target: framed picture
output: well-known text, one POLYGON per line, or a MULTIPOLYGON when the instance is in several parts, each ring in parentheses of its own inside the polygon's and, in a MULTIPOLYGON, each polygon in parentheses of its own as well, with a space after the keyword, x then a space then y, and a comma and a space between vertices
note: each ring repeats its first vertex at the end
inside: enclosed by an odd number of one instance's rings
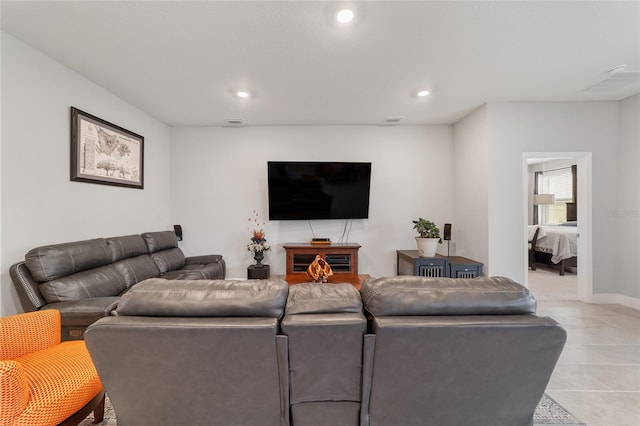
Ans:
POLYGON ((76 181, 108 185, 122 186, 143 189, 144 141, 144 137, 75 108, 71 106, 71 180, 76 181))

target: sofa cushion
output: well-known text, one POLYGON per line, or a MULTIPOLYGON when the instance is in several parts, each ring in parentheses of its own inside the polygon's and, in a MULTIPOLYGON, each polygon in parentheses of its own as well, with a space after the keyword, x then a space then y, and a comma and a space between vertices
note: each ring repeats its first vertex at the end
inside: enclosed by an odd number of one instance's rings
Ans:
POLYGON ((116 296, 126 289, 126 285, 122 276, 118 273, 113 265, 108 265, 80 272, 47 282, 40 284, 40 290, 43 296, 48 303, 80 300, 86 298, 110 296, 116 296))
POLYGON ((168 280, 157 278, 152 278, 139 283, 121 297, 117 310, 118 315, 138 316, 219 317, 282 317, 288 293, 288 284, 282 280, 168 280))
POLYGON ((472 279, 432 278, 413 276, 397 276, 369 280, 362 285, 361 290, 362 299, 366 309, 375 316, 432 315, 505 315, 534 314, 536 309, 536 301, 528 289, 505 277, 483 277, 472 279))
POLYGON ((34 279, 40 282, 52 281, 81 271, 106 265, 112 263, 112 254, 104 238, 88 240, 44 246, 32 249, 25 256, 25 263, 31 274, 34 279))
POLYGON ((358 313, 362 312, 362 301, 359 293, 351 284, 305 283, 296 285, 291 287, 287 301, 286 308, 286 314, 337 313, 358 313))
POLYGON ((178 243, 176 235, 173 231, 162 231, 160 232, 146 232, 141 235, 145 242, 147 246, 149 253, 154 253, 161 250, 164 250, 178 247, 178 243))
POLYGON ((130 236, 113 237, 105 239, 111 251, 112 255, 112 261, 115 262, 122 259, 148 254, 148 249, 144 239, 139 235, 128 235, 130 236))
POLYGON ((146 279, 160 276, 160 271, 158 267, 148 254, 144 254, 139 256, 123 259, 114 263, 115 270, 122 276, 126 286, 128 288, 137 283, 146 279))
POLYGON ((161 274, 165 274, 166 272, 181 269, 185 264, 185 257, 181 249, 177 248, 172 248, 165 250, 159 251, 152 254, 151 253, 151 257, 159 269, 161 274))

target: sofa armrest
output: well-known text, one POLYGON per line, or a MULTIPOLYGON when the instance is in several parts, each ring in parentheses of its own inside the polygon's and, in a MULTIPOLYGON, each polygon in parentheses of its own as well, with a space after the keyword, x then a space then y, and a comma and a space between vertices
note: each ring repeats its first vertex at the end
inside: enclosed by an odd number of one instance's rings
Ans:
POLYGON ((50 309, 54 309, 59 311, 61 316, 61 326, 87 326, 91 324, 102 317, 109 316, 116 308, 119 298, 117 295, 112 297, 98 297, 83 299, 78 301, 58 302, 49 304, 42 308, 43 310, 50 309))
POLYGON ((360 411, 361 392, 363 340, 367 327, 359 292, 350 284, 302 283, 290 287, 286 308, 286 314, 281 323, 282 334, 288 337, 290 372, 290 399, 292 424, 304 425, 331 424, 357 424, 360 411))
POLYGON ((0 424, 5 425, 13 425, 18 415, 24 411, 29 401, 29 390, 27 373, 21 363, 14 360, 0 360, 0 393, 3 398, 3 408, 0 412, 0 424))
POLYGON ((22 306, 25 312, 29 312, 37 310, 47 304, 39 289, 39 284, 32 276, 24 261, 22 261, 11 266, 9 270, 10 276, 18 294, 22 306))
POLYGON ((186 270, 201 270, 204 274, 204 278, 209 279, 225 279, 226 275, 226 264, 222 255, 216 255, 206 255, 186 257, 185 260, 185 266, 181 269, 186 270))
POLYGON ((35 351, 47 349, 60 343, 60 315, 56 312, 44 312, 38 311, 4 317, 0 318, 0 359, 14 359, 35 351))
POLYGON ((202 255, 201 256, 197 256, 185 257, 185 264, 202 264, 224 262, 223 255, 202 255))
POLYGON ((100 318, 110 316, 117 306, 120 297, 116 296, 114 297, 101 297, 89 298, 77 301, 59 302, 52 303, 43 307, 42 310, 57 310, 60 312, 61 324, 61 341, 78 340, 83 339, 86 328, 100 318))

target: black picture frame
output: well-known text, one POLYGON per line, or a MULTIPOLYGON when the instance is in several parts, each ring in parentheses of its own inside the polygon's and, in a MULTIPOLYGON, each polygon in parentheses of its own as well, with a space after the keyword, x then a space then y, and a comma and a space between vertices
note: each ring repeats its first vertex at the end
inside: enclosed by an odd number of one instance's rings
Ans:
POLYGON ((71 181, 127 187, 139 189, 144 189, 144 137, 79 109, 71 106, 71 181))

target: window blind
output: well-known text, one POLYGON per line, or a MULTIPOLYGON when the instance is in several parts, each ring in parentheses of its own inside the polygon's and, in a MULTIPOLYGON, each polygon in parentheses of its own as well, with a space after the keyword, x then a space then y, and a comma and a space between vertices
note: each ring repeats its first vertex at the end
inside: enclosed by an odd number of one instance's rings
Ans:
POLYGON ((572 172, 570 166, 569 168, 557 169, 559 170, 546 171, 542 173, 542 193, 555 194, 555 201, 560 201, 565 203, 573 201, 572 188, 572 172))

